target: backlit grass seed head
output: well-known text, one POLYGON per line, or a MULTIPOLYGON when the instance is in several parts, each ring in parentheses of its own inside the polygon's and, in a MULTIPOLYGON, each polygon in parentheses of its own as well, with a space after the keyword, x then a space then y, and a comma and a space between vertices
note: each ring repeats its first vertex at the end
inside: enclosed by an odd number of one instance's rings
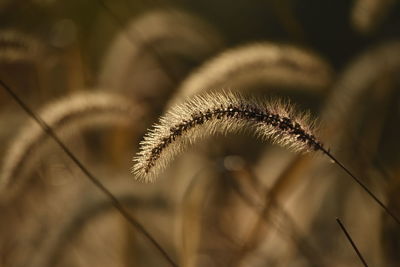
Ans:
POLYGON ((133 160, 135 162, 132 171, 138 180, 152 182, 159 172, 163 170, 176 155, 185 150, 187 146, 194 143, 199 139, 218 134, 224 134, 247 131, 253 133, 263 140, 267 140, 300 152, 319 150, 322 146, 312 133, 313 123, 310 122, 308 114, 295 114, 290 105, 279 101, 262 101, 244 97, 240 94, 228 92, 212 93, 201 96, 197 96, 180 105, 175 106, 163 116, 160 120, 146 135, 141 143, 141 150, 133 160))

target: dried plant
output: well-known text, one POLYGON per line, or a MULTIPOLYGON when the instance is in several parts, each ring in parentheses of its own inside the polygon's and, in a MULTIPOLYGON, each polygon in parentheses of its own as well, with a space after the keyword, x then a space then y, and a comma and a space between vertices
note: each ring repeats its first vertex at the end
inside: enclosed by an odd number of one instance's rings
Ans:
POLYGON ((323 130, 321 134, 326 135, 327 139, 334 131, 335 133, 331 139, 332 145, 338 145, 334 143, 342 139, 347 132, 343 131, 336 133, 335 129, 340 128, 345 129, 350 126, 349 119, 356 120, 358 112, 356 110, 357 104, 361 97, 369 92, 372 84, 386 74, 393 74, 400 69, 400 41, 391 41, 380 44, 373 48, 369 49, 364 53, 355 59, 343 72, 334 86, 332 93, 329 97, 321 113, 321 120, 330 122, 323 130))
MULTIPOLYGON (((91 93, 80 93, 52 102, 42 109, 40 116, 57 132, 62 134, 66 137, 89 127, 113 124, 129 124, 140 113, 140 109, 131 102, 120 96, 98 92, 91 93)), ((26 176, 30 169, 45 150, 49 140, 48 135, 33 121, 29 121, 21 129, 8 149, 7 156, 4 161, 1 173, 1 186, 2 190, 19 183, 22 177, 26 176)))
POLYGON ((198 94, 207 90, 218 90, 221 88, 234 88, 246 90, 255 85, 269 86, 273 87, 275 86, 295 88, 306 88, 312 92, 319 92, 328 87, 332 79, 332 72, 328 64, 321 58, 315 54, 309 51, 289 45, 269 43, 260 43, 250 44, 224 51, 223 53, 208 61, 184 81, 170 102, 169 106, 181 102, 186 98, 198 94))
POLYGON ((274 142, 300 152, 321 151, 344 171, 390 216, 400 225, 400 220, 365 184, 331 154, 313 134, 312 125, 307 115, 296 115, 291 109, 291 105, 285 105, 278 101, 270 103, 264 102, 258 102, 233 93, 226 92, 219 94, 212 94, 196 97, 192 100, 174 108, 160 119, 160 123, 154 126, 141 143, 141 150, 134 159, 135 164, 131 170, 139 181, 151 182, 162 171, 175 156, 185 149, 187 145, 195 143, 197 139, 219 133, 223 134, 247 130, 264 139, 269 139, 274 142))
POLYGON ((134 218, 129 213, 113 194, 108 190, 106 186, 87 169, 84 165, 58 136, 54 131, 51 126, 32 110, 4 81, 0 80, 0 84, 9 95, 26 113, 32 119, 41 130, 44 133, 50 137, 76 165, 84 174, 84 176, 89 181, 105 196, 106 196, 114 208, 123 216, 130 226, 134 228, 148 239, 157 250, 171 266, 177 266, 173 259, 168 254, 160 245, 153 236, 149 234, 147 230, 134 218))
POLYGON ((42 0, 16 1, 0 1, 0 114, 1 165, 0 170, 0 265, 5 267, 90 265, 103 266, 158 266, 163 264, 189 266, 354 266, 361 263, 341 235, 333 218, 342 217, 366 262, 372 266, 397 266, 400 210, 396 196, 399 192, 397 167, 400 155, 396 146, 400 132, 398 107, 400 58, 398 2, 393 0, 315 1, 271 1, 256 3, 237 1, 230 3, 181 2, 112 1, 96 0, 87 2, 42 0), (134 184, 129 173, 130 155, 138 146, 138 139, 165 109, 165 113, 144 138, 131 170, 139 181, 154 182, 157 176, 165 176, 156 184, 134 184), (353 178, 386 213, 369 201, 349 181, 341 179, 342 169, 353 178), (174 164, 169 164, 190 146, 215 135, 209 142, 189 151, 174 164), (309 114, 295 111, 291 103, 311 112, 325 126, 317 127, 309 114), (125 221, 109 216, 100 220, 97 215, 105 213, 114 207, 125 221), (75 94, 76 88, 104 88, 113 93, 91 92, 75 94), (108 201, 85 187, 89 180, 108 201), (24 122, 24 110, 34 121, 24 122), (122 192, 112 188, 123 181, 122 192), (243 131, 259 138, 246 138, 243 131), (262 141, 281 144, 289 150, 262 141), (224 34, 224 43, 216 29, 224 34))
MULTIPOLYGON (((349 153, 340 148, 345 147, 349 149, 350 146, 360 146, 360 139, 350 135, 358 125, 353 122, 360 121, 361 111, 366 106, 358 104, 368 95, 372 95, 374 91, 378 91, 383 88, 371 86, 380 78, 387 76, 393 76, 398 72, 399 66, 398 50, 400 46, 398 41, 388 41, 365 50, 365 52, 358 56, 342 71, 334 85, 331 93, 322 107, 321 116, 321 121, 329 121, 329 123, 324 125, 319 132, 319 136, 327 142, 333 150, 344 155, 349 153), (348 143, 344 144, 344 139, 349 139, 348 143)), ((288 165, 286 170, 283 174, 283 179, 274 185, 273 191, 279 191, 281 187, 296 180, 295 184, 299 183, 298 177, 302 177, 297 169, 303 169, 307 166, 318 166, 318 162, 307 158, 297 157, 288 165), (290 175, 284 175, 286 171, 290 175)), ((358 150, 358 155, 354 162, 359 162, 361 158, 365 158, 367 152, 365 147, 358 150)), ((370 131, 374 131, 378 126, 375 121, 370 131)), ((385 120, 380 116, 377 120, 381 123, 385 120)), ((306 167, 308 172, 303 171, 303 173, 309 173, 312 169, 306 167)), ((318 186, 322 188, 322 181, 318 181, 318 186)), ((380 183, 384 182, 375 178, 375 182, 380 183)), ((380 109, 373 114, 381 114, 380 109)), ((393 86, 388 90, 393 90, 397 87, 393 86)), ((368 120, 372 121, 373 117, 369 116, 368 120)), ((344 199, 344 205, 349 205, 344 199)), ((365 169, 365 165, 361 168, 365 169)))
POLYGON ((240 95, 229 92, 224 92, 195 97, 191 100, 175 107, 160 119, 160 123, 154 126, 152 130, 147 134, 141 144, 141 150, 135 160, 135 164, 132 170, 138 180, 152 182, 159 172, 165 168, 171 160, 189 144, 195 143, 199 139, 218 133, 223 134, 235 132, 241 132, 250 130, 263 139, 269 139, 275 143, 288 147, 296 151, 307 152, 313 150, 322 150, 322 145, 312 133, 313 124, 307 114, 296 114, 291 110, 291 106, 278 101, 263 102, 255 99, 247 99, 240 95))
POLYGON ((266 216, 263 212, 260 200, 263 187, 247 168, 236 171, 230 171, 226 170, 217 172, 215 167, 209 166, 202 175, 196 175, 185 193, 183 204, 185 210, 182 225, 182 240, 185 266, 197 266, 207 264, 211 261, 217 266, 242 266, 246 253, 254 251, 252 244, 238 242, 247 239, 238 236, 248 236, 250 227, 257 219, 262 226, 268 228, 271 232, 275 231, 279 233, 287 247, 293 247, 297 250, 301 257, 307 260, 308 264, 318 266, 324 266, 320 252, 301 231, 288 213, 276 202, 273 206, 273 216, 266 216), (243 217, 243 219, 228 223, 232 218, 243 217), (211 259, 206 259, 207 254, 211 259), (208 253, 207 248, 212 251, 208 253))
POLYGON ((198 61, 212 54, 222 46, 222 41, 217 32, 209 25, 200 19, 186 12, 172 9, 166 10, 154 10, 130 22, 127 29, 120 32, 111 45, 108 52, 103 61, 103 68, 99 76, 99 83, 101 87, 120 90, 128 90, 132 91, 130 94, 136 94, 136 98, 149 97, 149 94, 159 95, 163 90, 158 89, 154 92, 150 92, 146 90, 146 86, 136 87, 134 92, 128 81, 138 83, 148 83, 148 81, 142 81, 146 76, 146 72, 143 72, 143 59, 144 55, 148 55, 154 59, 161 69, 175 84, 180 79, 177 74, 173 64, 180 57, 190 61, 198 61), (140 73, 140 75, 133 75, 135 71, 140 73), (136 77, 136 81, 131 80, 136 77))
MULTIPOLYGON (((96 194, 89 194, 89 198, 84 200, 78 199, 73 216, 65 218, 58 227, 51 231, 46 239, 45 243, 41 249, 42 253, 34 255, 32 258, 28 259, 30 266, 54 266, 62 260, 62 256, 66 251, 72 240, 76 239, 89 223, 97 219, 103 215, 109 213, 113 210, 113 206, 108 199, 105 198, 96 194)), ((113 192, 114 194, 123 205, 133 211, 137 212, 145 208, 146 209, 156 211, 161 209, 164 213, 170 208, 166 200, 161 197, 150 198, 150 199, 137 196, 127 190, 126 189, 126 185, 113 192)))

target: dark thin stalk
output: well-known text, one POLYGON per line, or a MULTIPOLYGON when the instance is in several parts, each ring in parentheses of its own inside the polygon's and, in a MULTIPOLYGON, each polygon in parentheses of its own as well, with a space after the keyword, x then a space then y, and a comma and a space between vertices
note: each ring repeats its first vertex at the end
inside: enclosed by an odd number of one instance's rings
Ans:
POLYGON ((130 224, 145 236, 157 249, 170 264, 172 266, 176 267, 178 266, 161 246, 139 222, 134 218, 128 212, 114 195, 91 173, 66 146, 49 126, 9 87, 4 81, 0 79, 0 84, 5 90, 30 117, 50 136, 71 159, 92 183, 96 187, 103 193, 108 197, 112 204, 128 222, 130 224))
POLYGON ((392 212, 390 210, 381 200, 379 200, 377 196, 359 179, 348 169, 331 154, 330 153, 330 152, 326 150, 322 147, 319 148, 335 163, 347 173, 357 184, 361 186, 364 191, 368 193, 373 200, 391 217, 400 225, 400 219, 392 212))
POLYGON ((346 237, 357 254, 360 260, 363 264, 366 267, 368 267, 368 265, 358 249, 356 245, 353 241, 350 235, 347 231, 345 227, 342 223, 340 219, 338 218, 336 218, 336 220, 339 225, 341 229, 344 233, 346 237))
MULTIPOLYGON (((305 237, 306 236, 298 227, 293 219, 279 203, 271 199, 271 208, 278 212, 277 216, 282 218, 282 221, 287 222, 286 226, 281 225, 270 216, 270 214, 265 214, 263 208, 252 200, 248 194, 240 187, 233 178, 230 185, 234 191, 244 202, 247 205, 259 214, 259 218, 261 219, 260 223, 272 224, 281 235, 289 241, 293 242, 300 254, 302 254, 311 266, 326 266, 324 258, 323 260, 317 250, 305 237)), ((232 266, 240 266, 242 260, 250 247, 247 247, 248 243, 246 241, 242 246, 240 250, 234 256, 234 258, 232 266)), ((246 172, 252 180, 252 187, 258 181, 253 172, 246 168, 246 172)), ((269 194, 268 189, 266 189, 267 195, 269 194)))

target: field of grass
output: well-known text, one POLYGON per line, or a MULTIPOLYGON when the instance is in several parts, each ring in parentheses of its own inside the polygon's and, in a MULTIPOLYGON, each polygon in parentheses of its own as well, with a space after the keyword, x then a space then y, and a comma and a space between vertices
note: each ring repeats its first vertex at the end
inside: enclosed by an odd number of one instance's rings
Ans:
POLYGON ((280 266, 400 266, 400 261, 400 17, 400 2, 395 0, 268 0, 264 1, 114 0, 0 0, 0 267, 100 266, 233 266, 237 267, 280 266))

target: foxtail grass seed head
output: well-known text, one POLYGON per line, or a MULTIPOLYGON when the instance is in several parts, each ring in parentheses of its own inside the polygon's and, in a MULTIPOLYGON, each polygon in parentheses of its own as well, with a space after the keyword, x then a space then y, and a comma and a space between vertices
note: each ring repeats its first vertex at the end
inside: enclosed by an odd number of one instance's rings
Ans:
POLYGON ((195 97, 180 105, 175 106, 160 119, 146 135, 141 143, 141 149, 133 161, 135 162, 132 171, 138 180, 149 182, 153 182, 155 178, 169 163, 176 155, 185 150, 188 145, 195 143, 199 139, 218 134, 225 134, 239 132, 250 131, 263 140, 268 140, 299 152, 305 152, 318 150, 323 146, 313 134, 313 124, 310 120, 308 114, 296 114, 292 109, 291 105, 276 100, 263 102, 258 100, 244 97, 237 93, 224 92, 220 93, 211 93, 195 97))

